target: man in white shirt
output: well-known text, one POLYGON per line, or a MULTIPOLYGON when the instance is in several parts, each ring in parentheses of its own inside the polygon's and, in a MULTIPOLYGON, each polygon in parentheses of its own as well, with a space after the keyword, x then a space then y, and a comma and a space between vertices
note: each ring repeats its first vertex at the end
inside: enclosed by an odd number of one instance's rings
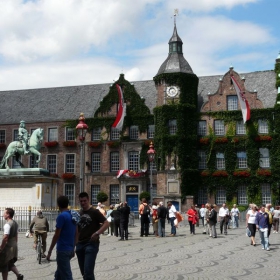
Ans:
POLYGON ((199 210, 199 214, 202 221, 202 225, 204 228, 204 221, 206 209, 204 205, 203 204, 199 210))
POLYGON ((168 202, 168 212, 169 218, 171 225, 171 234, 168 236, 175 236, 176 234, 176 228, 174 224, 174 222, 176 218, 176 213, 177 211, 174 205, 170 202, 168 202))
POLYGON ((231 214, 232 224, 233 228, 238 228, 239 226, 239 214, 240 214, 239 210, 236 206, 236 204, 234 204, 232 209, 231 210, 231 214))
POLYGON ((227 227, 229 216, 229 212, 228 208, 227 208, 225 203, 224 202, 222 206, 219 210, 220 227, 220 231, 221 235, 223 232, 223 228, 224 230, 224 234, 227 235, 227 227))

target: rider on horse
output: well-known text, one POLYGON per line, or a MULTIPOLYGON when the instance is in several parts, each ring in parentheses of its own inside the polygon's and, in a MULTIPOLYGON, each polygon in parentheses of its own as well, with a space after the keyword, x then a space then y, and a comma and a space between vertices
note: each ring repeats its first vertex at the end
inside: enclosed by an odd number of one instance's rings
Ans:
POLYGON ((28 145, 28 141, 30 137, 30 134, 29 136, 28 132, 25 127, 25 121, 21 120, 23 121, 20 121, 20 123, 18 133, 19 131, 18 136, 18 140, 22 143, 24 152, 24 154, 29 154, 28 145))

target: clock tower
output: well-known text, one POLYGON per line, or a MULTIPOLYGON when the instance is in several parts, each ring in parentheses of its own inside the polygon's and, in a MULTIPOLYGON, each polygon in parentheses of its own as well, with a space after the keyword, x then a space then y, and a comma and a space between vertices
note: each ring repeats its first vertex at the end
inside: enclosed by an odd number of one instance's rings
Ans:
MULTIPOLYGON (((174 21, 174 28, 172 36, 169 41, 169 53, 167 58, 160 67, 156 76, 155 79, 159 77, 164 77, 160 83, 156 83, 157 89, 157 107, 166 104, 175 104, 180 102, 181 88, 179 84, 181 82, 176 78, 169 80, 165 78, 169 76, 172 77, 176 73, 183 73, 190 74, 185 76, 193 77, 196 80, 198 80, 196 75, 193 72, 191 67, 184 57, 183 54, 183 43, 177 32, 176 24, 174 21)), ((193 94, 195 95, 192 101, 195 101, 197 92, 193 93, 187 93, 189 94, 193 94)))

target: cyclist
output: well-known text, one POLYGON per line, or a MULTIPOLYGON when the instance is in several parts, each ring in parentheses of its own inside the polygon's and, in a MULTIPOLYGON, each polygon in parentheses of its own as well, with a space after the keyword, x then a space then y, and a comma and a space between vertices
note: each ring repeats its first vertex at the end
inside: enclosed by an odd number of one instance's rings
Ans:
POLYGON ((36 249, 38 240, 38 234, 40 234, 42 238, 43 251, 42 258, 46 258, 45 252, 46 250, 46 245, 47 233, 49 230, 49 224, 47 218, 43 216, 42 211, 38 211, 37 214, 38 215, 34 217, 29 227, 30 233, 33 233, 32 229, 34 225, 34 241, 33 248, 36 249))

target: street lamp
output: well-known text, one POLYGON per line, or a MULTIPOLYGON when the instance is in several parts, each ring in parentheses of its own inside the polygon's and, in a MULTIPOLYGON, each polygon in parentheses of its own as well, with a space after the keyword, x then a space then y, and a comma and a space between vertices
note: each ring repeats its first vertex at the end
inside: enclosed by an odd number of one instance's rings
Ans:
POLYGON ((80 113, 79 122, 77 126, 76 127, 81 145, 80 146, 80 192, 83 192, 84 190, 84 161, 85 153, 84 149, 85 141, 85 137, 87 132, 88 126, 85 122, 84 114, 82 113, 80 113))
POLYGON ((154 161, 156 152, 154 149, 154 147, 153 142, 151 142, 149 147, 149 151, 148 149, 147 153, 150 164, 150 194, 151 204, 153 200, 153 193, 152 176, 152 162, 154 161))

